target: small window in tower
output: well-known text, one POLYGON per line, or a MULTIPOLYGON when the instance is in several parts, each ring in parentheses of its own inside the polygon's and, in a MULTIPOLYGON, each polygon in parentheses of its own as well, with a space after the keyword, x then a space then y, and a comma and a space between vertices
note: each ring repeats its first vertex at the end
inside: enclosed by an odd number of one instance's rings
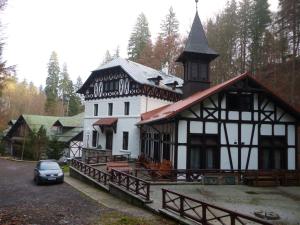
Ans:
POLYGON ((226 97, 227 102, 227 106, 228 110, 233 111, 251 111, 253 108, 253 97, 251 94, 247 94, 229 93, 231 94, 227 94, 227 99, 226 97))
POLYGON ((196 63, 191 63, 191 80, 198 80, 198 64, 196 63))
POLYGON ((208 65, 203 63, 200 63, 199 66, 199 72, 200 80, 203 81, 207 81, 208 79, 208 65))

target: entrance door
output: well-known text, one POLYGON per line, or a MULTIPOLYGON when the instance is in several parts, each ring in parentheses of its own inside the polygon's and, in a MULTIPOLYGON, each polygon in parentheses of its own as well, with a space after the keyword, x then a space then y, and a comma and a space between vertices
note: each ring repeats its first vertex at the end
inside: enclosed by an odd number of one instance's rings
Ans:
POLYGON ((190 138, 189 159, 188 164, 189 162, 188 168, 193 169, 219 169, 220 167, 220 153, 218 147, 218 135, 191 135, 190 138))
POLYGON ((107 132, 106 130, 106 149, 108 150, 112 150, 113 140, 113 132, 108 130, 107 132))
POLYGON ((259 168, 262 169, 266 170, 277 169, 287 169, 287 153, 286 140, 285 136, 261 136, 260 141, 260 153, 259 168))

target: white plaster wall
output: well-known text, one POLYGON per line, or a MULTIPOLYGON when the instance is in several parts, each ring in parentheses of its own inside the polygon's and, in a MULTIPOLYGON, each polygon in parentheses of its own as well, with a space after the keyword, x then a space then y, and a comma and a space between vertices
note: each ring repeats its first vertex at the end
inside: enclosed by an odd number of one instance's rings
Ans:
POLYGON ((288 148, 288 169, 290 170, 294 170, 295 168, 295 148, 288 148))
POLYGON ((274 126, 274 134, 277 135, 281 135, 281 136, 285 135, 285 125, 279 124, 275 125, 274 126))
POLYGON ((261 126, 261 130, 260 131, 261 135, 272 135, 272 125, 270 124, 262 124, 261 126))
POLYGON ((203 133, 203 122, 197 121, 191 121, 190 124, 190 133, 196 133, 200 134, 203 133))
POLYGON ((178 143, 186 143, 187 141, 187 121, 181 120, 180 120, 178 124, 178 143))
MULTIPOLYGON (((251 141, 251 138, 253 126, 252 124, 242 124, 241 127, 241 142, 245 144, 245 145, 249 145, 251 141)), ((252 144, 257 145, 258 143, 258 126, 256 125, 254 129, 254 133, 253 137, 252 144)))
POLYGON ((79 147, 71 147, 71 146, 76 145, 81 147, 83 146, 83 142, 79 141, 72 141, 69 146, 70 146, 70 150, 69 155, 70 153, 70 158, 79 157, 81 157, 81 153, 83 152, 79 151, 79 147))
POLYGON ((150 111, 163 106, 169 104, 173 102, 169 101, 156 98, 143 96, 138 96, 138 97, 140 100, 140 107, 139 112, 142 113, 150 111))
POLYGON ((220 158, 220 168, 223 169, 231 169, 230 166, 230 162, 229 158, 228 151, 227 147, 221 147, 220 158))
POLYGON ((218 134, 218 123, 214 122, 208 122, 206 123, 205 124, 205 133, 210 134, 218 134))
POLYGON ((295 126, 293 125, 288 125, 288 145, 295 145, 295 126))
POLYGON ((186 146, 178 146, 178 154, 177 158, 178 156, 177 163, 177 169, 186 169, 186 167, 187 153, 186 146))
MULTIPOLYGON (((251 151, 249 160, 248 169, 251 170, 258 169, 258 156, 257 152, 258 152, 257 148, 252 148, 251 151)), ((241 150, 241 170, 246 169, 247 159, 249 151, 249 147, 243 147, 241 150)))
MULTIPOLYGON (((113 154, 118 154, 131 153, 131 157, 135 158, 138 157, 140 149, 140 133, 139 129, 135 124, 140 120, 141 110, 141 96, 134 96, 132 97, 126 97, 106 99, 94 100, 86 101, 85 104, 84 132, 83 139, 83 143, 84 147, 92 147, 92 132, 94 129, 92 125, 101 118, 118 117, 117 129, 117 133, 113 133, 113 154), (128 150, 122 150, 123 138, 123 131, 129 132, 129 137, 128 150), (124 102, 130 102, 129 115, 124 115, 124 102), (108 116, 108 103, 113 103, 113 116, 108 116), (94 116, 94 104, 98 104, 98 116, 94 116)), ((105 149, 106 143, 105 131, 103 134, 97 126, 96 130, 98 131, 98 140, 97 145, 101 145, 105 149)))
POLYGON ((234 171, 235 170, 238 169, 238 148, 236 147, 231 147, 230 149, 233 166, 234 171))

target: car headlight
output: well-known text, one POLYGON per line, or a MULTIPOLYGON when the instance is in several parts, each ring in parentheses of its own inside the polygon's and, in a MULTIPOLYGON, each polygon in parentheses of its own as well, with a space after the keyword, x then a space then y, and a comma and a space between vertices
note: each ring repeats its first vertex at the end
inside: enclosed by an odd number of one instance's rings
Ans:
POLYGON ((58 175, 58 176, 62 176, 63 174, 63 172, 59 172, 58 175))

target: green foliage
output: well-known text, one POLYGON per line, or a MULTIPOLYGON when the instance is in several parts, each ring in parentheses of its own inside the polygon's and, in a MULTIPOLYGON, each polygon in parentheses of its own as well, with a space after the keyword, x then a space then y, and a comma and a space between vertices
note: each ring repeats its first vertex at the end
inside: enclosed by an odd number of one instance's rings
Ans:
POLYGON ((52 52, 48 65, 48 75, 46 79, 46 84, 45 91, 47 98, 45 106, 45 111, 50 115, 54 115, 56 114, 57 106, 58 95, 59 83, 59 77, 60 71, 58 59, 56 52, 52 52))
POLYGON ((23 156, 23 158, 37 160, 41 159, 41 156, 45 153, 47 146, 48 142, 48 138, 46 133, 46 129, 42 126, 41 126, 38 131, 34 130, 33 129, 31 133, 30 131, 26 139, 24 151, 23 156))
POLYGON ((53 159, 58 160, 63 156, 64 152, 64 144, 61 142, 59 142, 57 137, 55 135, 49 142, 47 147, 47 151, 46 153, 49 159, 53 159))
POLYGON ((143 52, 147 46, 151 45, 151 37, 150 33, 147 19, 145 15, 145 14, 142 13, 138 16, 136 24, 130 37, 128 47, 128 55, 130 60, 137 61, 141 56, 143 52))

